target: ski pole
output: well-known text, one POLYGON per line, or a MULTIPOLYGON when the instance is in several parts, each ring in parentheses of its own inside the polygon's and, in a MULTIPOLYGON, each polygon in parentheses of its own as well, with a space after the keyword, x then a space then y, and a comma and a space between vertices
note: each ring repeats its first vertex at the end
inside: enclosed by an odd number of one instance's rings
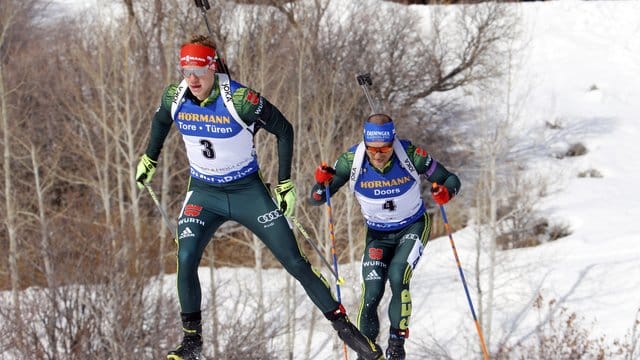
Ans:
MULTIPOLYGON (((442 215, 445 228, 448 235, 453 252, 454 256, 465 291, 467 299, 475 324, 479 337, 484 360, 489 360, 489 355, 486 346, 481 327, 476 315, 466 282, 464 275, 454 242, 447 218, 445 210, 444 205, 439 205, 440 211, 442 215)), ((432 188, 436 188, 439 186, 435 182, 432 184, 432 188)))
MULTIPOLYGON (((310 244, 320 257, 324 264, 336 279, 337 282, 342 284, 344 283, 344 279, 338 276, 331 266, 328 262, 323 255, 321 251, 316 244, 310 237, 307 232, 302 225, 295 216, 286 217, 290 228, 292 228, 291 223, 292 222, 294 223, 307 242, 310 244)), ((271 192, 271 183, 264 183, 269 192, 271 192)), ((272 198, 277 207, 278 205, 276 200, 272 198)))
MULTIPOLYGON (((195 5, 199 8, 205 23, 207 29, 210 37, 214 36, 207 17, 206 11, 210 9, 210 5, 208 0, 195 0, 195 5)), ((218 49, 214 49, 216 50, 215 54, 215 58, 219 61, 220 66, 221 66, 224 73, 231 78, 228 68, 225 61, 223 59, 222 54, 218 49)))
MULTIPOLYGON (((335 245, 335 239, 333 223, 332 215, 332 211, 330 199, 330 188, 328 180, 325 184, 327 210, 329 222, 329 228, 331 244, 331 252, 333 257, 333 261, 335 273, 337 275, 339 274, 338 270, 338 266, 336 250, 335 245)), ((336 284, 336 293, 338 302, 341 303, 340 280, 336 284)), ((343 350, 345 359, 348 359, 348 355, 346 342, 343 342, 343 350)))
MULTIPOLYGON (((327 182, 325 183, 326 195, 326 200, 327 210, 329 221, 329 229, 331 244, 331 251, 333 259, 333 265, 336 276, 339 274, 338 269, 337 254, 335 246, 335 239, 333 223, 332 214, 332 210, 330 200, 330 196, 329 183, 327 182)), ((337 299, 340 303, 341 301, 340 282, 336 283, 337 299)))
POLYGON ((210 5, 208 1, 209 0, 195 0, 195 4, 200 10, 203 16, 204 21, 208 31, 211 36, 212 32, 212 31, 209 24, 208 19, 206 15, 206 11, 210 9, 210 5))
POLYGON ((171 223, 167 214, 161 205, 159 200, 156 194, 149 184, 145 183, 143 183, 144 186, 152 198, 156 206, 160 212, 165 223, 167 227, 172 233, 175 237, 177 235, 177 231, 173 226, 171 223))
POLYGON ((368 73, 364 74, 355 75, 359 85, 361 86, 370 106, 373 115, 378 113, 377 109, 369 92, 368 87, 372 85, 371 75, 368 73))
POLYGON ((310 237, 307 232, 302 225, 295 216, 291 216, 290 219, 296 226, 300 232, 307 241, 314 249, 317 252, 323 263, 332 274, 335 278, 338 284, 343 285, 345 282, 344 278, 340 277, 331 266, 322 254, 321 250, 320 250, 316 244, 310 237))

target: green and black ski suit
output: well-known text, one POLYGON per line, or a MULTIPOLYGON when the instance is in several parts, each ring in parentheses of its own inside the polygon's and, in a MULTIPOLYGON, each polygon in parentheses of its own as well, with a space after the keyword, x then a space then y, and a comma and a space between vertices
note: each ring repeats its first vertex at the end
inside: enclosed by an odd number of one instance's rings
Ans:
MULTIPOLYGON (((384 294, 386 282, 388 279, 392 293, 388 311, 391 333, 407 335, 412 307, 410 289, 410 279, 428 241, 431 229, 431 221, 421 198, 419 176, 424 176, 430 182, 434 182, 446 186, 451 196, 457 194, 461 185, 458 177, 449 171, 435 160, 425 151, 413 145, 408 141, 403 140, 399 142, 416 171, 414 176, 401 163, 396 150, 382 171, 371 166, 366 155, 361 157, 361 166, 354 165, 358 145, 353 146, 339 157, 335 164, 335 174, 328 189, 332 195, 344 185, 349 182, 360 205, 367 227, 361 272, 363 292, 361 298, 357 322, 360 330, 364 335, 373 340, 377 338, 380 328, 377 308, 384 294), (360 174, 350 182, 351 172, 360 174)), ((323 185, 317 183, 312 189, 310 201, 313 205, 322 205, 326 200, 326 192, 323 185)))
POLYGON ((279 162, 278 181, 290 178, 293 143, 293 128, 279 110, 256 92, 234 81, 224 82, 222 88, 219 74, 217 74, 211 95, 201 102, 190 93, 185 82, 170 85, 164 92, 161 103, 153 119, 150 140, 145 154, 156 161, 173 122, 182 135, 189 160, 191 176, 187 193, 178 220, 176 240, 178 246, 177 285, 182 314, 195 314, 201 312, 201 289, 197 270, 205 248, 221 224, 228 220, 233 220, 246 227, 259 237, 288 272, 300 282, 311 299, 323 313, 334 311, 339 305, 331 293, 326 281, 310 264, 301 250, 287 221, 274 202, 260 175, 253 138, 256 132, 262 128, 276 136, 279 162), (224 96, 231 101, 244 126, 238 122, 225 106, 224 96))

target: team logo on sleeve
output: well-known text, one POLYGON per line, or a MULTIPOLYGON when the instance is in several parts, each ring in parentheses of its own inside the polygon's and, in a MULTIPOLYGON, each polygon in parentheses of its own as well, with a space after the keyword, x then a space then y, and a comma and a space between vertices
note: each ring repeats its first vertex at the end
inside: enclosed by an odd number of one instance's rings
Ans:
POLYGON ((245 98, 246 98, 247 101, 254 105, 258 105, 260 98, 260 97, 256 92, 252 90, 248 90, 245 98))
POLYGON ((420 157, 425 158, 425 166, 428 167, 431 165, 432 161, 431 155, 425 150, 417 146, 414 153, 420 157))

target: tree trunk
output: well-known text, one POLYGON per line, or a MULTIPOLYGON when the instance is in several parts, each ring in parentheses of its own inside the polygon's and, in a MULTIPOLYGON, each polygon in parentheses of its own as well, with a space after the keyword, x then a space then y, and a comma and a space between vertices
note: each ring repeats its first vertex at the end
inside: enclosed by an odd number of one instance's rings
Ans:
MULTIPOLYGON (((18 325, 22 324, 22 318, 20 302, 20 275, 18 265, 18 260, 19 256, 18 249, 17 224, 16 217, 16 207, 14 201, 14 195, 11 164, 12 158, 11 141, 12 133, 9 127, 7 101, 7 94, 4 83, 4 66, 0 61, 0 119, 2 127, 3 137, 3 166, 4 178, 5 210, 6 215, 5 226, 7 230, 9 245, 8 258, 9 256, 9 271, 11 287, 11 297, 13 304, 13 310, 15 318, 15 323, 18 325)), ((14 338, 21 339, 20 334, 14 338)), ((15 327, 20 329, 20 326, 15 327)))
POLYGON ((485 328, 486 334, 486 345, 489 349, 491 343, 493 310, 494 306, 494 298, 496 262, 496 255, 497 223, 497 201, 498 195, 496 192, 496 159, 495 156, 488 158, 489 164, 488 174, 489 202, 489 221, 488 223, 490 231, 489 246, 489 265, 488 286, 486 318, 485 328))
MULTIPOLYGON (((45 192, 45 188, 41 181, 39 172, 40 166, 35 145, 31 144, 30 153, 31 153, 32 169, 34 177, 34 185, 33 189, 37 198, 38 217, 40 228, 40 252, 44 266, 44 272, 47 285, 48 294, 48 298, 51 309, 56 309, 58 301, 57 296, 57 283, 55 276, 53 265, 54 260, 51 257, 51 249, 49 233, 48 219, 46 215, 45 192)), ((52 311, 47 314, 47 318, 45 322, 45 333, 50 344, 56 344, 56 311, 52 311)), ((59 358, 57 346, 51 346, 51 351, 54 358, 59 358)))
POLYGON ((308 334, 306 338, 307 340, 306 345, 305 343, 304 359, 308 360, 311 359, 311 350, 312 340, 314 336, 315 328, 317 320, 317 311, 313 311, 309 314, 309 318, 307 326, 308 326, 308 334))

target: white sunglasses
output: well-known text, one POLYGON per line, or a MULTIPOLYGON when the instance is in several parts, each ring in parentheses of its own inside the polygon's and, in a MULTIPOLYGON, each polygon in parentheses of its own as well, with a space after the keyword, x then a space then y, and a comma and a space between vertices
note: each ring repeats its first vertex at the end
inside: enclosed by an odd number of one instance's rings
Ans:
POLYGON ((209 67, 205 66, 206 67, 185 68, 179 67, 178 70, 182 75, 184 78, 188 78, 192 75, 194 75, 197 77, 201 77, 207 74, 209 67))

